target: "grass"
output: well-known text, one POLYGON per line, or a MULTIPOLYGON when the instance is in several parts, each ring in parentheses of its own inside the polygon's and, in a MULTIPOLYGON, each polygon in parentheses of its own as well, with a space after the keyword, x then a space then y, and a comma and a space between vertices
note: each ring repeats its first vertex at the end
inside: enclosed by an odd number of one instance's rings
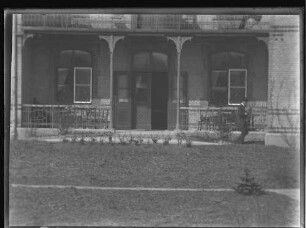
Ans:
POLYGON ((12 208, 10 215, 13 219, 12 223, 15 225, 68 225, 72 226, 81 225, 114 225, 118 226, 122 225, 129 226, 135 225, 140 226, 205 226, 214 225, 241 226, 245 227, 250 226, 281 226, 293 224, 295 220, 293 214, 294 202, 287 197, 275 194, 264 195, 259 197, 252 196, 248 197, 240 195, 234 192, 195 192, 191 194, 187 192, 133 192, 85 190, 77 190, 72 188, 66 189, 21 189, 11 189, 10 194, 14 199, 10 206, 12 208))
MULTIPOLYGON (((284 148, 268 147, 256 144, 208 146, 194 146, 189 148, 175 145, 164 146, 160 144, 140 145, 115 145, 95 143, 51 143, 35 141, 12 141, 10 151, 10 183, 27 184, 44 184, 81 185, 113 187, 166 187, 189 188, 232 188, 240 179, 247 167, 249 171, 264 188, 299 188, 298 166, 299 160, 297 153, 284 148)), ((209 226, 213 225, 242 226, 260 225, 265 226, 290 224, 294 221, 293 214, 297 203, 285 196, 270 193, 262 196, 244 196, 234 192, 130 192, 66 189, 42 189, 10 188, 10 223, 18 225, 97 225, 182 226, 209 226)))
POLYGON ((189 148, 173 145, 167 147, 157 144, 134 146, 136 145, 114 145, 94 143, 86 143, 82 146, 78 143, 54 143, 26 141, 20 141, 11 144, 10 155, 10 179, 11 183, 34 184, 60 184, 131 187, 139 186, 152 187, 228 188, 232 187, 244 173, 244 169, 248 168, 251 174, 265 188, 299 188, 299 160, 297 154, 284 148, 262 146, 249 144, 245 145, 195 146, 189 148))

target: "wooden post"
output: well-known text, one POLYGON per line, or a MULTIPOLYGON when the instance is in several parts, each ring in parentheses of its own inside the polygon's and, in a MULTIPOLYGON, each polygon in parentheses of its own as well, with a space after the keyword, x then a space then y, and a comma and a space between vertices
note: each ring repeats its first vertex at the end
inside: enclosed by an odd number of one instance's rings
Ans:
POLYGON ((10 110, 11 108, 10 117, 10 123, 11 121, 10 127, 12 127, 12 135, 13 139, 17 139, 17 127, 16 123, 17 119, 17 95, 16 97, 17 91, 17 87, 16 85, 17 77, 16 54, 16 41, 17 35, 16 37, 17 30, 16 25, 17 27, 16 16, 17 15, 13 14, 12 23, 12 60, 11 79, 11 105, 10 110))
POLYGON ((177 52, 177 104, 176 121, 176 130, 179 130, 179 117, 180 101, 180 63, 181 55, 181 51, 179 52, 177 52))
POLYGON ((180 102, 180 65, 181 53, 183 45, 186 41, 191 40, 191 37, 183 37, 180 36, 176 37, 167 37, 168 40, 172 40, 176 46, 177 54, 177 100, 176 121, 176 125, 175 129, 178 130, 180 129, 179 124, 179 120, 180 102))
POLYGON ((99 36, 100 40, 102 39, 104 40, 108 43, 109 47, 110 55, 110 124, 109 128, 112 129, 113 129, 114 124, 113 123, 113 117, 114 119, 113 112, 114 107, 113 94, 113 55, 116 43, 121 39, 124 39, 124 36, 112 36, 114 35, 106 36, 101 36, 103 35, 99 36))
POLYGON ((18 137, 18 132, 16 128, 21 127, 22 117, 22 89, 23 69, 23 65, 22 61, 23 57, 23 49, 27 39, 29 38, 33 38, 34 34, 24 34, 22 30, 22 15, 20 14, 15 14, 14 17, 14 24, 13 51, 14 53, 12 61, 14 66, 13 81, 14 88, 13 89, 14 112, 13 125, 14 130, 13 137, 17 139, 18 137))

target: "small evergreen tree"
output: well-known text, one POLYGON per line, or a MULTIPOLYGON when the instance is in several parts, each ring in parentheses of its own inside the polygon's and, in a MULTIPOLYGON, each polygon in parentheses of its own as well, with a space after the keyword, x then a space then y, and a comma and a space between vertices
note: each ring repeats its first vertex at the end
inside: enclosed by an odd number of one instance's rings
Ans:
POLYGON ((241 179, 240 183, 239 184, 238 182, 236 187, 233 187, 234 190, 241 194, 246 195, 261 195, 265 193, 260 184, 256 182, 254 177, 251 177, 248 169, 245 169, 245 175, 239 179, 241 179))

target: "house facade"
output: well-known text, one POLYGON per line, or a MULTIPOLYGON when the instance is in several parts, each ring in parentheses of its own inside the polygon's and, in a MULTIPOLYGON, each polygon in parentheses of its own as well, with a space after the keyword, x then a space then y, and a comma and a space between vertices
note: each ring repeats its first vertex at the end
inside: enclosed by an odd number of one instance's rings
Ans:
MULTIPOLYGON (((17 135, 19 130, 34 128, 57 128, 60 123, 69 122, 72 128, 112 129, 171 130, 179 129, 186 130, 199 129, 199 125, 212 124, 208 121, 219 113, 228 113, 230 117, 244 97, 248 97, 254 130, 270 133, 299 133, 300 95, 300 28, 299 15, 223 15, 143 14, 15 14, 13 30, 13 63, 11 107, 12 133, 17 135)), ((231 121, 228 116, 223 124, 231 121)))

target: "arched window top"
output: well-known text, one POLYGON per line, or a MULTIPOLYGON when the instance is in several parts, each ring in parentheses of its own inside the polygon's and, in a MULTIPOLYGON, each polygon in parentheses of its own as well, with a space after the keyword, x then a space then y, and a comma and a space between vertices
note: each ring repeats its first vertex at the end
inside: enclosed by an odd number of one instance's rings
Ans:
POLYGON ((73 65, 73 50, 65 50, 61 52, 60 51, 59 60, 59 65, 62 66, 68 66, 66 67, 73 65))
POLYGON ((168 56, 165 54, 156 52, 152 52, 152 68, 154 69, 167 70, 168 68, 168 56))
POLYGON ((142 52, 135 54, 133 58, 133 68, 136 70, 143 70, 162 71, 167 71, 168 69, 168 57, 166 54, 158 52, 142 52))
POLYGON ((89 67, 92 65, 91 60, 91 55, 89 52, 78 50, 64 50, 60 52, 59 57, 59 65, 62 67, 89 67))
POLYGON ((133 62, 133 68, 136 69, 148 69, 150 66, 150 53, 148 52, 141 52, 143 53, 138 53, 134 55, 133 62))
POLYGON ((74 51, 75 65, 78 66, 91 66, 91 57, 90 53, 89 53, 85 51, 76 50, 74 51))
POLYGON ((212 68, 215 69, 219 69, 238 68, 246 68, 246 56, 244 53, 236 52, 220 52, 212 55, 212 68))

